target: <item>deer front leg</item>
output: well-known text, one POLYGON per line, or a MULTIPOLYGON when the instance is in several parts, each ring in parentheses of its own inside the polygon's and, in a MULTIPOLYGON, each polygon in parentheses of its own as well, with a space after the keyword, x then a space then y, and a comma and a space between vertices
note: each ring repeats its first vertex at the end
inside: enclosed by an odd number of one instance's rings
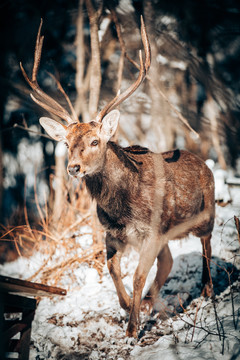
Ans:
POLYGON ((146 280, 148 274, 159 252, 159 245, 155 238, 146 243, 143 247, 140 253, 139 263, 134 275, 133 286, 133 295, 132 304, 129 321, 126 334, 128 336, 137 338, 137 334, 139 321, 139 316, 141 300, 142 293, 146 280))
POLYGON ((125 310, 129 312, 131 307, 131 299, 129 295, 127 293, 123 284, 121 277, 121 273, 120 262, 123 251, 125 246, 122 245, 120 249, 119 248, 119 244, 116 239, 112 238, 110 234, 107 234, 106 240, 107 252, 107 264, 109 272, 113 280, 117 293, 119 300, 120 306, 125 310))

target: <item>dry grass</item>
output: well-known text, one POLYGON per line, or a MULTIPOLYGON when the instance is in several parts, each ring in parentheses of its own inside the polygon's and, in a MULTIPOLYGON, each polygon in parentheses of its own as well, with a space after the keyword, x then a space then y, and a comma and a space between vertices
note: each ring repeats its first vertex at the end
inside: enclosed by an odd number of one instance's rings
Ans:
MULTIPOLYGON (((44 208, 40 208, 36 188, 35 191, 35 203, 37 207, 39 216, 39 223, 30 226, 26 205, 24 209, 25 224, 18 226, 6 226, 0 225, 0 248, 5 254, 5 261, 10 261, 20 256, 30 257, 35 252, 39 251, 43 256, 44 260, 34 274, 26 280, 39 282, 49 285, 62 285, 62 280, 65 274, 71 274, 69 284, 75 282, 74 271, 80 264, 85 263, 92 267, 96 268, 101 278, 105 258, 104 241, 93 242, 89 239, 93 238, 92 227, 91 204, 85 188, 82 183, 76 188, 72 187, 71 180, 67 180, 69 181, 64 183, 62 191, 64 195, 62 205, 61 215, 58 221, 53 222, 52 204, 46 204, 44 208), (89 245, 86 245, 86 241, 82 242, 81 240, 85 235, 90 235, 88 241, 89 245)), ((103 230, 98 225, 98 238, 103 238, 103 230)))

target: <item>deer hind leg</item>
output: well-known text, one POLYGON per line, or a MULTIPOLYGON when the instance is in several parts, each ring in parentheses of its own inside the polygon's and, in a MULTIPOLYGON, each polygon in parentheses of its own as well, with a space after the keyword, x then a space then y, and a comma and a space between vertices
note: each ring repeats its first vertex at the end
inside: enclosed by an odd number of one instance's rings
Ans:
POLYGON ((142 310, 146 311, 151 312, 152 308, 153 308, 154 302, 161 288, 165 283, 170 272, 172 268, 173 262, 172 256, 168 245, 165 245, 157 257, 157 271, 155 279, 153 283, 145 297, 142 301, 141 306, 142 310))
POLYGON ((203 254, 203 260, 202 279, 202 295, 205 296, 211 296, 213 292, 213 288, 211 276, 210 271, 211 250, 211 249, 211 234, 206 236, 201 237, 202 248, 203 254))
POLYGON ((121 271, 120 262, 123 251, 123 249, 116 249, 116 247, 117 241, 109 236, 107 235, 106 241, 107 249, 107 264, 109 272, 113 280, 117 293, 119 300, 120 306, 125 310, 129 312, 131 307, 131 299, 129 295, 127 293, 123 284, 121 277, 121 271))

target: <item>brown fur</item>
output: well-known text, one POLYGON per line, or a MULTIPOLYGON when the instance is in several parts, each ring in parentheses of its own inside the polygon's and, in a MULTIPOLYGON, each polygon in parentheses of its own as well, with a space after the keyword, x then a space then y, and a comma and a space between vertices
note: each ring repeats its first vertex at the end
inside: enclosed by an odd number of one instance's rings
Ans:
MULTIPOLYGON (((109 270, 115 284, 121 306, 130 312, 130 318, 127 332, 128 336, 137 336, 137 330, 142 290, 148 273, 156 257, 158 258, 158 269, 155 281, 144 301, 152 307, 155 298, 167 278, 172 266, 172 258, 167 243, 168 239, 179 239, 191 233, 201 238, 203 244, 206 239, 210 248, 210 239, 214 221, 214 183, 212 173, 201 159, 186 151, 176 151, 159 154, 155 154, 146 149, 136 147, 123 149, 116 144, 108 142, 105 154, 105 161, 101 170, 92 176, 86 176, 86 184, 92 196, 97 202, 97 210, 100 221, 106 230, 107 257, 109 270), (120 259, 125 247, 130 243, 140 250, 140 261, 134 277, 134 284, 133 299, 126 293, 121 280, 120 259)), ((210 278, 207 259, 203 257, 203 273, 202 284, 205 289, 210 287, 210 278)), ((212 252, 203 250, 204 255, 210 256, 212 252)), ((209 289, 204 292, 209 294, 209 289)))
POLYGON ((73 124, 67 128, 66 139, 69 149, 69 158, 68 169, 70 174, 74 176, 84 176, 88 190, 97 203, 97 211, 99 219, 106 230, 107 261, 109 270, 115 285, 121 306, 130 312, 127 335, 137 337, 140 307, 147 304, 151 308, 161 287, 165 282, 171 270, 173 261, 168 245, 170 239, 179 239, 191 233, 201 238, 203 250, 203 266, 202 285, 204 294, 208 295, 212 292, 209 265, 211 254, 210 240, 214 222, 215 211, 214 192, 214 182, 212 173, 203 161, 195 155, 185 151, 176 150, 160 154, 156 154, 145 148, 138 146, 123 148, 113 142, 108 141, 112 134, 112 128, 117 124, 107 122, 114 120, 115 112, 102 123, 91 122, 87 124, 73 124), (123 252, 128 244, 135 246, 140 252, 139 261, 133 280, 133 295, 132 299, 127 293, 121 279, 120 259, 123 252), (141 301, 142 292, 148 273, 157 257, 157 272, 156 277, 146 297, 141 301))

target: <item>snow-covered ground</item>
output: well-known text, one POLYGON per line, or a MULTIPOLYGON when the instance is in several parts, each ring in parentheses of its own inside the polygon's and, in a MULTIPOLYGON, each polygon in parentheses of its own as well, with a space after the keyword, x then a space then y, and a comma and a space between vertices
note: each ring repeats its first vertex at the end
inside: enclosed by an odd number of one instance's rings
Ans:
MULTIPOLYGON (((212 241, 212 250, 213 254, 211 268, 216 297, 214 301, 200 297, 202 261, 200 240, 193 237, 180 241, 169 242, 174 260, 174 265, 167 282, 162 289, 156 307, 157 311, 149 316, 141 312, 141 324, 139 340, 126 338, 125 333, 129 314, 120 308, 115 288, 105 265, 103 271, 103 275, 100 279, 97 270, 83 263, 63 278, 60 286, 65 286, 68 290, 66 297, 42 298, 38 305, 32 328, 32 340, 30 354, 30 360, 57 359, 119 359, 157 360, 162 359, 172 360, 191 359, 224 359, 233 360, 240 359, 240 297, 239 293, 240 247, 233 216, 240 216, 240 187, 227 189, 219 179, 218 194, 225 201, 229 193, 233 202, 224 207, 216 206, 216 218, 212 241), (231 286, 229 286, 229 273, 231 286)), ((43 254, 35 253, 31 258, 19 258, 15 261, 0 266, 0 274, 27 279, 39 269, 46 259, 43 254)), ((123 257, 122 265, 125 287, 132 293, 132 277, 137 264, 138 254, 132 250, 128 255, 123 257)), ((84 248, 91 242, 91 234, 78 238, 84 248)), ((145 291, 154 277, 155 265, 149 274, 145 291)), ((50 262, 60 258, 53 255, 50 262)), ((89 232, 85 225, 84 231, 89 232)))

